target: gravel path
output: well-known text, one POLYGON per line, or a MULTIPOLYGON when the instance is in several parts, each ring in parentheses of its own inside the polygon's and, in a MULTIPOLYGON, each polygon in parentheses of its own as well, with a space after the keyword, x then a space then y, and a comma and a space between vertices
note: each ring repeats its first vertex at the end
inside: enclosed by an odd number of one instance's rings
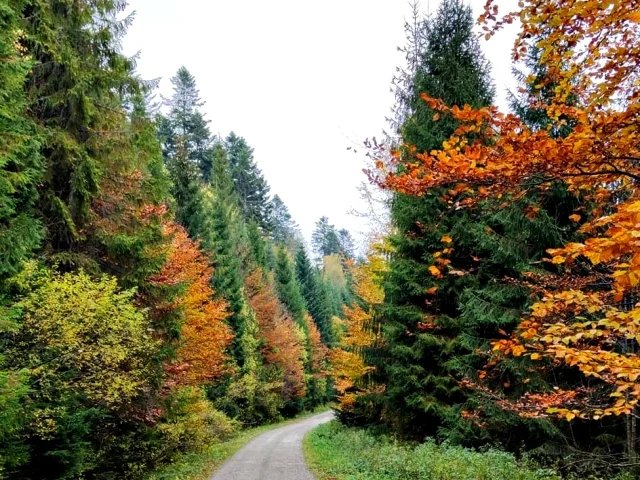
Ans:
POLYGON ((302 440, 306 433, 321 424, 331 421, 333 417, 333 412, 328 412, 267 432, 257 437, 237 453, 218 470, 210 480, 314 480, 305 463, 302 450, 302 440))

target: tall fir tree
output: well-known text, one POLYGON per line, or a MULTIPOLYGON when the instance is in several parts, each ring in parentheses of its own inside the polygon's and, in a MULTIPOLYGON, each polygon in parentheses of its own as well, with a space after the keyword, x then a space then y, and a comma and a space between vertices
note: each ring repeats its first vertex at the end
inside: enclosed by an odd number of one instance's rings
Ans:
POLYGON ((161 134, 164 138, 165 156, 170 157, 176 154, 178 139, 180 139, 188 153, 188 160, 194 164, 201 178, 206 181, 210 180, 213 161, 211 147, 213 141, 207 120, 201 110, 205 103, 201 100, 194 76, 184 67, 181 67, 171 79, 174 92, 172 98, 164 102, 169 108, 168 117, 162 122, 161 134))
MULTIPOLYGON (((557 210, 550 202, 539 205, 532 197, 508 203, 491 203, 461 212, 443 200, 443 191, 434 190, 419 198, 395 193, 392 204, 392 219, 395 232, 392 236, 389 269, 384 278, 385 300, 380 313, 386 347, 376 354, 382 378, 387 384, 382 403, 388 422, 401 433, 414 437, 437 436, 465 444, 501 443, 513 449, 526 437, 534 444, 546 437, 548 425, 527 421, 501 411, 474 390, 460 386, 463 379, 476 379, 486 360, 479 352, 488 349, 492 339, 514 328, 529 299, 529 290, 503 279, 515 278, 544 257, 545 250, 560 244, 562 226, 558 224, 557 210), (465 419, 464 411, 483 411, 486 421, 483 429, 465 419)), ((419 96, 423 93, 441 99, 448 105, 482 107, 491 103, 493 93, 487 64, 472 31, 473 21, 471 9, 459 0, 444 0, 433 18, 413 22, 421 32, 411 32, 410 45, 421 45, 424 51, 407 54, 408 60, 420 58, 412 86, 396 95, 404 115, 399 132, 405 145, 405 158, 411 161, 412 151, 423 152, 439 148, 455 131, 457 123, 449 117, 439 118, 419 96)), ((504 374, 503 391, 511 395, 518 379, 527 372, 513 364, 504 374)))
POLYGON ((332 312, 326 292, 321 283, 322 281, 319 274, 313 266, 304 248, 300 248, 296 254, 295 265, 296 277, 307 308, 311 316, 315 322, 320 332, 323 341, 327 346, 333 343, 333 337, 331 323, 332 312))
MULTIPOLYGON (((380 366, 387 384, 383 402, 391 424, 403 434, 417 437, 434 436, 444 425, 454 405, 464 403, 465 397, 452 373, 449 360, 463 353, 459 345, 456 319, 459 315, 457 301, 466 280, 456 276, 446 276, 440 281, 428 270, 435 262, 435 254, 448 246, 441 241, 462 220, 440 197, 439 191, 418 198, 398 194, 393 198, 391 216, 396 233, 390 237, 393 253, 384 284, 386 295, 382 313, 387 350, 380 366), (426 318, 433 318, 436 331, 419 330, 426 318), (438 288, 438 302, 433 302, 425 292, 431 288, 438 288)), ((412 145, 419 151, 429 151, 440 146, 456 129, 455 122, 434 120, 434 113, 420 97, 421 92, 441 99, 449 105, 482 107, 491 103, 493 93, 487 64, 472 31, 473 21, 471 9, 458 0, 445 0, 440 4, 436 16, 430 19, 415 18, 408 31, 409 49, 406 53, 410 71, 413 75, 412 82, 398 88, 396 97, 403 115, 400 134, 405 144, 412 145)))
POLYGON ((339 236, 334 225, 330 224, 328 217, 322 216, 316 223, 315 229, 312 234, 312 245, 313 251, 317 258, 321 260, 326 256, 333 255, 341 253, 341 246, 339 236))
POLYGON ((38 198, 37 185, 44 173, 44 162, 40 150, 40 146, 44 139, 38 135, 33 121, 27 117, 27 99, 25 93, 25 85, 28 79, 29 71, 33 64, 19 49, 20 35, 19 16, 21 9, 25 7, 24 2, 10 2, 0 6, 0 85, 0 89, 3 93, 3 100, 0 106, 0 187, 0 294, 7 278, 18 272, 22 264, 39 245, 43 237, 42 227, 34 207, 38 198))
POLYGON ((304 317, 306 310, 304 299, 301 292, 300 286, 295 276, 294 269, 287 250, 282 247, 279 247, 276 254, 276 268, 275 270, 278 294, 280 299, 296 322, 300 325, 304 325, 304 317))
POLYGON ((260 170, 256 165, 253 155, 253 150, 247 143, 245 139, 232 132, 227 136, 225 141, 236 191, 245 222, 255 221, 266 233, 271 229, 271 204, 269 200, 269 194, 270 188, 260 170))

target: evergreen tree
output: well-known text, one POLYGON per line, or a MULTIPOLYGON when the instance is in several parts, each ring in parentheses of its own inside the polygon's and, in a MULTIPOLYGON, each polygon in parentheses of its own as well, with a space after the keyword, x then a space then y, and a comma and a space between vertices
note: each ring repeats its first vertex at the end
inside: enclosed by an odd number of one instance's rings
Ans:
POLYGON ((212 159, 211 145, 212 141, 208 123, 200 109, 206 103, 201 100, 194 76, 185 67, 181 67, 171 80, 174 91, 172 98, 164 102, 170 109, 168 116, 162 127, 161 132, 164 138, 165 156, 170 157, 175 156, 178 139, 184 144, 184 148, 188 153, 188 160, 194 163, 200 175, 206 182, 211 179, 212 159))
POLYGON ((172 182, 171 193, 176 202, 175 208, 177 221, 186 228, 192 238, 203 239, 204 231, 204 194, 202 188, 202 180, 211 181, 214 157, 208 122, 199 110, 204 104, 197 89, 195 79, 185 67, 181 67, 171 80, 174 91, 172 98, 164 102, 170 109, 167 116, 158 118, 158 136, 162 145, 162 151, 172 182))
POLYGON ((245 222, 254 221, 267 233, 270 229, 271 204, 269 200, 269 193, 270 189, 260 170, 257 166, 253 157, 253 149, 246 143, 245 139, 231 132, 226 139, 226 145, 236 192, 245 222))
POLYGON ((294 236, 297 229, 297 226, 293 220, 287 207, 278 195, 275 195, 271 201, 271 237, 276 244, 281 244, 285 243, 287 239, 294 236))
MULTIPOLYGON (((500 410, 470 389, 460 388, 460 380, 475 377, 487 359, 477 353, 489 348, 490 340, 515 327, 530 298, 527 289, 505 282, 504 278, 516 278, 544 257, 546 249, 560 244, 561 227, 557 221, 557 209, 550 202, 538 204, 531 198, 504 204, 490 203, 460 213, 442 200, 443 192, 434 190, 419 198, 396 194, 392 203, 392 218, 396 233, 392 234, 389 270, 384 277, 385 299, 381 312, 386 347, 376 355, 381 377, 387 384, 382 403, 390 424, 405 435, 420 438, 437 435, 455 442, 473 444, 497 442, 514 449, 526 437, 534 444, 546 436, 545 425, 525 421, 500 410), (486 425, 482 429, 463 419, 462 411, 481 409, 486 415, 486 425)), ((448 117, 438 119, 420 96, 421 92, 441 99, 448 105, 480 107, 490 104, 493 92, 489 78, 489 70, 473 34, 472 11, 459 0, 444 0, 433 19, 413 22, 423 31, 411 36, 425 40, 410 92, 398 92, 398 102, 408 101, 402 110, 406 115, 400 129, 404 144, 421 152, 436 149, 455 132, 456 122, 448 117)), ((513 385, 526 372, 513 364, 502 378, 513 378, 513 385)))
POLYGON ((175 217, 177 222, 186 228, 192 238, 201 239, 204 233, 204 207, 204 194, 198 179, 196 167, 189 159, 189 153, 181 137, 178 137, 174 154, 166 159, 166 163, 172 181, 171 194, 175 201, 175 217))
MULTIPOLYGON (((0 90, 4 93, 0 107, 0 285, 4 285, 4 281, 19 270, 22 262, 38 247, 43 237, 41 225, 37 219, 34 207, 38 197, 36 187, 44 172, 44 165, 40 150, 40 146, 43 139, 37 135, 35 125, 27 116, 27 100, 25 94, 25 86, 32 63, 18 51, 18 15, 24 6, 22 1, 0 5, 0 90)), ((0 286, 0 293, 4 289, 0 286)))
POLYGON ((351 260, 355 259, 355 243, 349 231, 345 229, 341 229, 338 233, 339 240, 340 244, 340 252, 345 258, 351 260))
POLYGON ((323 341, 327 346, 333 342, 331 326, 331 320, 332 314, 326 292, 321 283, 322 281, 312 265, 304 248, 300 248, 297 253, 295 267, 297 280, 308 311, 315 322, 320 332, 323 341))
POLYGON ((117 132, 123 118, 122 100, 124 94, 139 90, 139 84, 131 75, 133 61, 120 54, 119 42, 126 29, 126 21, 114 21, 116 8, 113 1, 98 0, 87 5, 80 3, 55 7, 49 2, 29 2, 22 11, 20 46, 28 52, 35 67, 30 71, 26 89, 30 115, 45 134, 41 152, 46 153, 46 173, 40 186, 39 207, 47 232, 47 243, 51 253, 64 252, 69 260, 70 252, 84 237, 83 230, 90 216, 91 203, 99 191, 99 179, 113 151, 104 132, 117 132))
POLYGON ((314 252, 319 260, 326 256, 337 254, 341 253, 341 246, 338 234, 334 225, 330 224, 328 218, 323 216, 316 222, 316 226, 312 236, 312 247, 314 252))
MULTIPOLYGON (((439 191, 420 198, 396 195, 392 203, 392 220, 397 233, 391 236, 392 251, 389 271, 385 279, 384 334, 388 347, 381 368, 387 384, 383 402, 395 427, 404 434, 419 437, 436 434, 442 428, 454 405, 463 403, 465 399, 448 362, 457 355, 463 354, 457 341, 458 330, 455 319, 459 316, 457 299, 464 287, 466 277, 446 276, 438 283, 428 268, 436 261, 433 255, 447 247, 441 241, 461 219, 440 198, 439 191), (421 332, 418 326, 425 321, 425 315, 436 319, 437 330, 421 332), (439 288, 438 302, 434 303, 425 293, 432 286, 439 288)), ((398 88, 397 99, 406 115, 400 129, 404 144, 413 145, 420 151, 429 151, 440 146, 455 130, 456 124, 450 120, 434 121, 434 113, 420 97, 421 92, 441 99, 449 105, 470 105, 478 107, 490 104, 493 92, 489 78, 489 70, 472 31, 473 21, 471 9, 458 0, 445 0, 440 5, 435 18, 429 20, 416 18, 410 31, 410 47, 421 50, 407 52, 408 62, 419 61, 417 65, 409 65, 415 75, 408 89, 398 88)))
POLYGON ((304 317, 306 310, 304 299, 301 292, 300 286, 296 278, 292 264, 287 251, 282 247, 277 249, 276 258, 276 268, 275 270, 278 294, 281 301, 285 306, 293 318, 300 326, 304 326, 304 317))
POLYGON ((215 269, 212 281, 212 285, 217 294, 229 302, 229 308, 232 314, 229 321, 235 333, 232 349, 235 360, 242 366, 244 362, 241 340, 245 332, 246 314, 246 304, 243 293, 242 265, 239 253, 238 215, 230 167, 225 150, 219 143, 213 146, 213 171, 211 187, 207 192, 203 213, 205 217, 202 245, 211 256, 215 269))

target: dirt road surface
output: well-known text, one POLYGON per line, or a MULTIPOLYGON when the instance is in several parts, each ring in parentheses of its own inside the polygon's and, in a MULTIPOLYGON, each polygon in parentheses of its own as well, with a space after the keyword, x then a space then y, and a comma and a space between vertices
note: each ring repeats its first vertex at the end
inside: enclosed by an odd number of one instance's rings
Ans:
POLYGON ((305 463, 302 450, 302 441, 306 433, 321 424, 331 421, 334 417, 333 412, 327 412, 262 434, 253 440, 237 453, 218 470, 210 480, 314 480, 314 476, 310 472, 305 463))

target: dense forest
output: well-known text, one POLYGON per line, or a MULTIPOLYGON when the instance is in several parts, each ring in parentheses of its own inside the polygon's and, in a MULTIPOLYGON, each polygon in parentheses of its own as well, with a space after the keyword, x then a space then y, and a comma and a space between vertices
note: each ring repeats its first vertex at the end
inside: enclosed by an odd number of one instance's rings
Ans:
POLYGON ((398 478, 428 478, 436 468, 450 469, 441 479, 492 478, 637 478, 640 316, 640 203, 637 185, 640 180, 640 1, 524 0, 505 15, 489 0, 479 21, 464 0, 442 0, 435 12, 426 16, 416 2, 406 26, 405 63, 390 82, 395 98, 386 138, 366 142, 368 183, 362 187, 375 228, 361 248, 349 231, 319 218, 308 245, 281 196, 273 194, 249 141, 238 134, 214 135, 194 76, 184 66, 170 79, 174 90, 169 99, 157 96, 157 82, 142 79, 120 45, 131 22, 125 0, 4 0, 0 10, 0 479, 141 478, 192 453, 232 438, 240 430, 282 420, 333 402, 341 426, 329 426, 316 438, 344 464, 353 453, 360 473, 385 458, 398 478), (520 22, 513 53, 513 71, 521 86, 511 94, 508 115, 495 108, 496 89, 478 29, 489 39, 505 25, 520 22), (489 477, 467 470, 477 463, 489 477))
POLYGON ((133 478, 179 455, 230 436, 237 428, 270 422, 326 403, 334 391, 328 371, 328 350, 335 338, 332 320, 351 299, 348 265, 355 253, 350 232, 336 229, 325 216, 319 220, 312 254, 306 250, 300 231, 280 196, 272 195, 247 140, 233 132, 222 138, 212 135, 194 77, 183 67, 172 77, 173 95, 160 103, 154 93, 155 85, 138 77, 132 60, 122 55, 119 45, 130 20, 119 20, 126 3, 108 0, 82 2, 13 0, 0 6, 1 171, 0 201, 0 478, 133 478))

